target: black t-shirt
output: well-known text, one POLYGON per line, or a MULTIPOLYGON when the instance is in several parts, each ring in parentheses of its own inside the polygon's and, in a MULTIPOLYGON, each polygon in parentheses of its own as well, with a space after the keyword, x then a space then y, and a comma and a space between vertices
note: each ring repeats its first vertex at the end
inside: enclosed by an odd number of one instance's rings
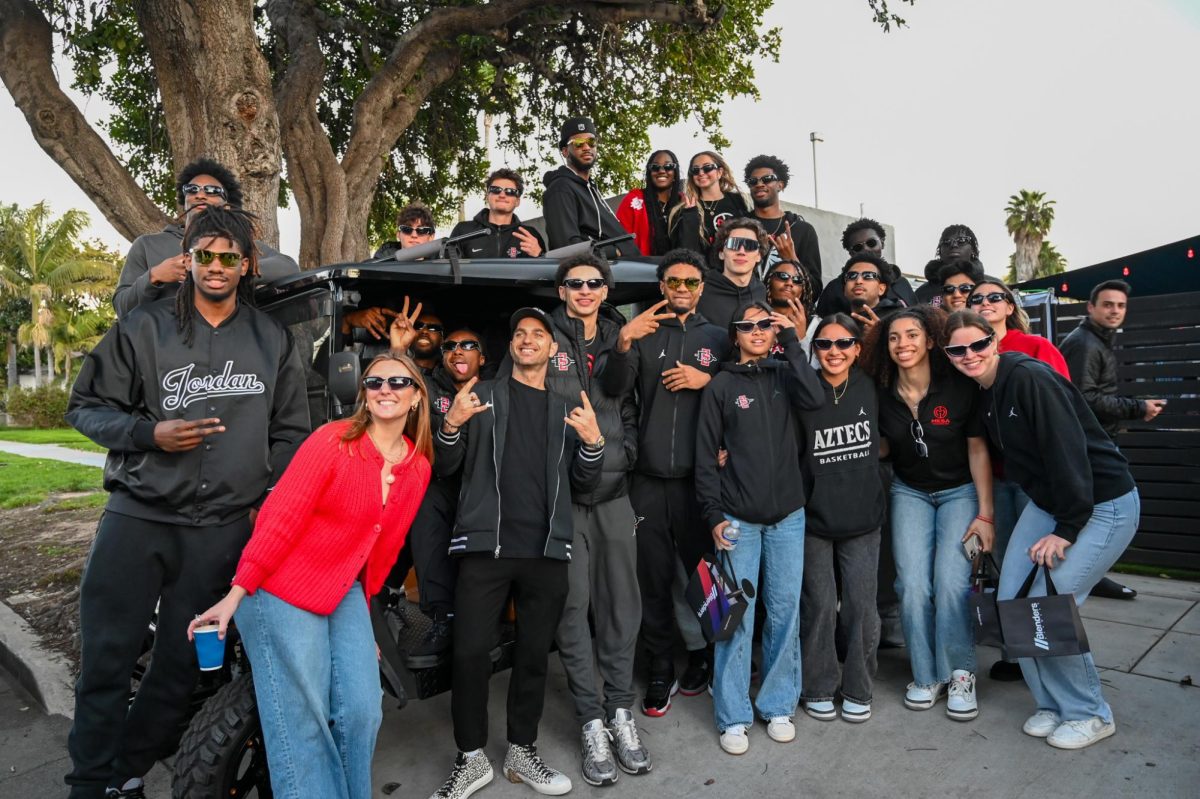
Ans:
POLYGON ((548 391, 534 389, 509 377, 508 384, 510 404, 499 478, 500 508, 499 536, 503 554, 507 557, 526 558, 543 558, 549 529, 546 466, 546 454, 548 446, 548 391))
POLYGON ((927 492, 943 491, 971 482, 966 437, 984 437, 985 432, 979 412, 980 392, 978 384, 956 372, 934 379, 926 396, 919 404, 917 416, 929 454, 927 458, 919 457, 912 429, 913 417, 906 403, 898 396, 894 385, 879 391, 880 431, 889 442, 892 463, 897 477, 912 488, 927 492))

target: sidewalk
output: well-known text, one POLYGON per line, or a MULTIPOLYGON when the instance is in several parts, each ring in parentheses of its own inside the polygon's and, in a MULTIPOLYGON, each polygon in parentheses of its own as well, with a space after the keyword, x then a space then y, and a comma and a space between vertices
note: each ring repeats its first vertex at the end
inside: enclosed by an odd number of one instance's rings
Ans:
POLYGON ((103 453, 78 450, 51 444, 34 444, 0 440, 0 451, 29 458, 47 459, 88 466, 103 468, 107 455, 103 453))

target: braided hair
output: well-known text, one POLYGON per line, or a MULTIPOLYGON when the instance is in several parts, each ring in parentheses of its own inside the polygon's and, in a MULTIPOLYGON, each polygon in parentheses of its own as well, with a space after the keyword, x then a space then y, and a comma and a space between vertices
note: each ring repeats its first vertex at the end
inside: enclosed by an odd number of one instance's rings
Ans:
MULTIPOLYGON (((246 274, 240 277, 236 292, 238 302, 253 306, 254 279, 259 276, 257 249, 255 243, 255 215, 236 206, 224 205, 208 207, 189 222, 183 236, 182 247, 185 252, 189 252, 197 241, 210 238, 224 238, 238 247, 249 261, 249 268, 246 274)), ((186 345, 191 346, 194 336, 195 298, 196 287, 190 268, 188 274, 176 294, 175 307, 178 328, 186 345)))

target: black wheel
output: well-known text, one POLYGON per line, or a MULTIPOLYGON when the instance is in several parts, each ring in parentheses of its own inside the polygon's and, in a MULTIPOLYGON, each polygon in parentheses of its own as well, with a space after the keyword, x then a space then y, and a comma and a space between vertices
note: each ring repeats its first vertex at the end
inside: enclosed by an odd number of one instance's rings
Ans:
POLYGON ((181 741, 175 762, 172 789, 173 799, 225 799, 229 797, 257 797, 264 799, 272 797, 268 767, 251 675, 243 673, 212 696, 193 718, 181 741))

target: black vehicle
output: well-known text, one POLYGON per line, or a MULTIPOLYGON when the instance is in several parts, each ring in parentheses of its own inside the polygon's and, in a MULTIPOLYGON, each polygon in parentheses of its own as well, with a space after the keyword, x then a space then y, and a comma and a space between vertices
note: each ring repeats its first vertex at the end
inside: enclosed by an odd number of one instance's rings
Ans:
MULTIPOLYGON (((377 306, 399 309, 406 295, 436 310, 449 329, 468 324, 483 336, 494 365, 507 348, 509 315, 518 307, 534 305, 549 309, 559 302, 554 279, 557 261, 552 258, 467 260, 399 261, 393 260, 322 267, 257 287, 256 304, 286 326, 301 351, 306 370, 308 400, 313 428, 352 412, 362 368, 379 345, 361 335, 341 336, 342 317, 347 310, 377 306)), ((203 675, 192 704, 193 713, 174 760, 173 795, 177 799, 212 799, 272 795, 249 661, 232 626, 224 669, 203 675)), ((410 662, 407 652, 425 637, 430 621, 405 599, 402 586, 386 586, 371 602, 372 623, 381 654, 380 670, 383 689, 403 707, 411 698, 426 699, 451 688, 450 656, 446 652, 431 665, 428 658, 410 662)), ((655 267, 651 261, 621 260, 612 264, 616 287, 610 290, 609 302, 618 306, 647 304, 659 297, 655 267)), ((493 672, 509 668, 514 632, 508 623, 492 652, 493 672)))

